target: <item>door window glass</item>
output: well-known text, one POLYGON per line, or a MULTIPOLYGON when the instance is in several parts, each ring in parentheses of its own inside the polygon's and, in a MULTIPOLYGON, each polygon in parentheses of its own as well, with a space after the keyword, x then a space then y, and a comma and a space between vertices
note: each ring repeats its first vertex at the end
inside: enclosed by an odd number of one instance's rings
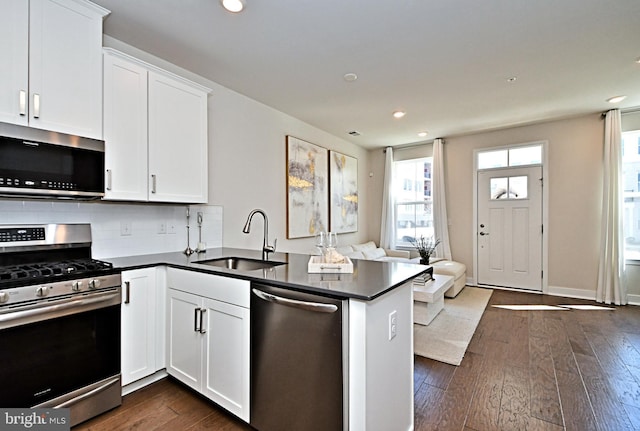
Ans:
POLYGON ((490 183, 490 195, 492 200, 515 199, 526 199, 528 196, 528 180, 527 176, 515 176, 513 177, 505 177, 491 178, 490 183))
POLYGON ((542 144, 536 144, 527 146, 515 147, 507 149, 482 151, 477 154, 477 164, 479 170, 497 168, 518 166, 531 165, 537 165, 542 163, 542 144))
POLYGON ((509 149, 509 166, 520 166, 525 165, 540 164, 542 161, 542 148, 539 144, 534 146, 521 147, 509 149))
POLYGON ((478 153, 478 169, 486 169, 504 167, 508 166, 508 150, 499 150, 495 151, 489 151, 478 153))

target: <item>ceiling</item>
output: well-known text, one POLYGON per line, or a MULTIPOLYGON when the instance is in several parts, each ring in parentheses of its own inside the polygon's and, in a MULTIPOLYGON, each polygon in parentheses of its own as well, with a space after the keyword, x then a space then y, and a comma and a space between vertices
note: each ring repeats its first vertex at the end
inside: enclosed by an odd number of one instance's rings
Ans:
POLYGON ((113 12, 105 21, 105 34, 155 55, 346 140, 367 148, 402 145, 444 137, 619 108, 640 107, 640 0, 628 0, 246 0, 246 9, 238 15, 224 11, 217 0, 92 0, 113 12), (627 95, 623 102, 613 105, 604 100, 616 95, 627 95), (405 118, 395 119, 391 113, 397 110, 407 111, 405 118), (349 72, 357 74, 357 80, 349 82, 342 77, 349 72), (427 137, 418 137, 419 131, 428 131, 427 137), (361 136, 350 136, 349 131, 359 131, 361 136))

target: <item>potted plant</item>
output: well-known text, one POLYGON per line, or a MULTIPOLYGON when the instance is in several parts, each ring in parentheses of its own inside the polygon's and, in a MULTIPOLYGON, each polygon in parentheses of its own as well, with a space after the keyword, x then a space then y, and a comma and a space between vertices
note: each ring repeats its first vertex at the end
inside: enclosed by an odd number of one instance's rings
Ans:
POLYGON ((430 256, 435 253, 435 248, 441 243, 440 239, 434 239, 433 237, 425 238, 422 234, 419 239, 410 239, 411 244, 415 247, 421 257, 420 264, 429 265, 430 256))

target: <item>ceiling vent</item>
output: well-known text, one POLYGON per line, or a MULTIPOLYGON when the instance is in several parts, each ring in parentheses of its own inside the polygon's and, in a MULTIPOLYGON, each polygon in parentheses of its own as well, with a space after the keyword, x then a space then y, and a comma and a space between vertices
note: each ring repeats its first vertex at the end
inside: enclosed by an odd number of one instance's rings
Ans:
POLYGON ((360 132, 353 130, 354 131, 349 131, 348 134, 352 136, 360 136, 361 134, 360 132))

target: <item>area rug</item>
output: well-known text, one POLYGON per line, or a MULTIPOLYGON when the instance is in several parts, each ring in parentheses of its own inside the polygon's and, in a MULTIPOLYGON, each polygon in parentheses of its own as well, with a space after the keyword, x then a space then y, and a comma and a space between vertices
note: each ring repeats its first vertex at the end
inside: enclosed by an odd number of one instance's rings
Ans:
POLYGON ((428 326, 414 324, 414 353, 421 356, 454 365, 460 365, 470 341, 480 320, 493 291, 489 289, 466 286, 454 299, 445 298, 444 308, 428 326))

